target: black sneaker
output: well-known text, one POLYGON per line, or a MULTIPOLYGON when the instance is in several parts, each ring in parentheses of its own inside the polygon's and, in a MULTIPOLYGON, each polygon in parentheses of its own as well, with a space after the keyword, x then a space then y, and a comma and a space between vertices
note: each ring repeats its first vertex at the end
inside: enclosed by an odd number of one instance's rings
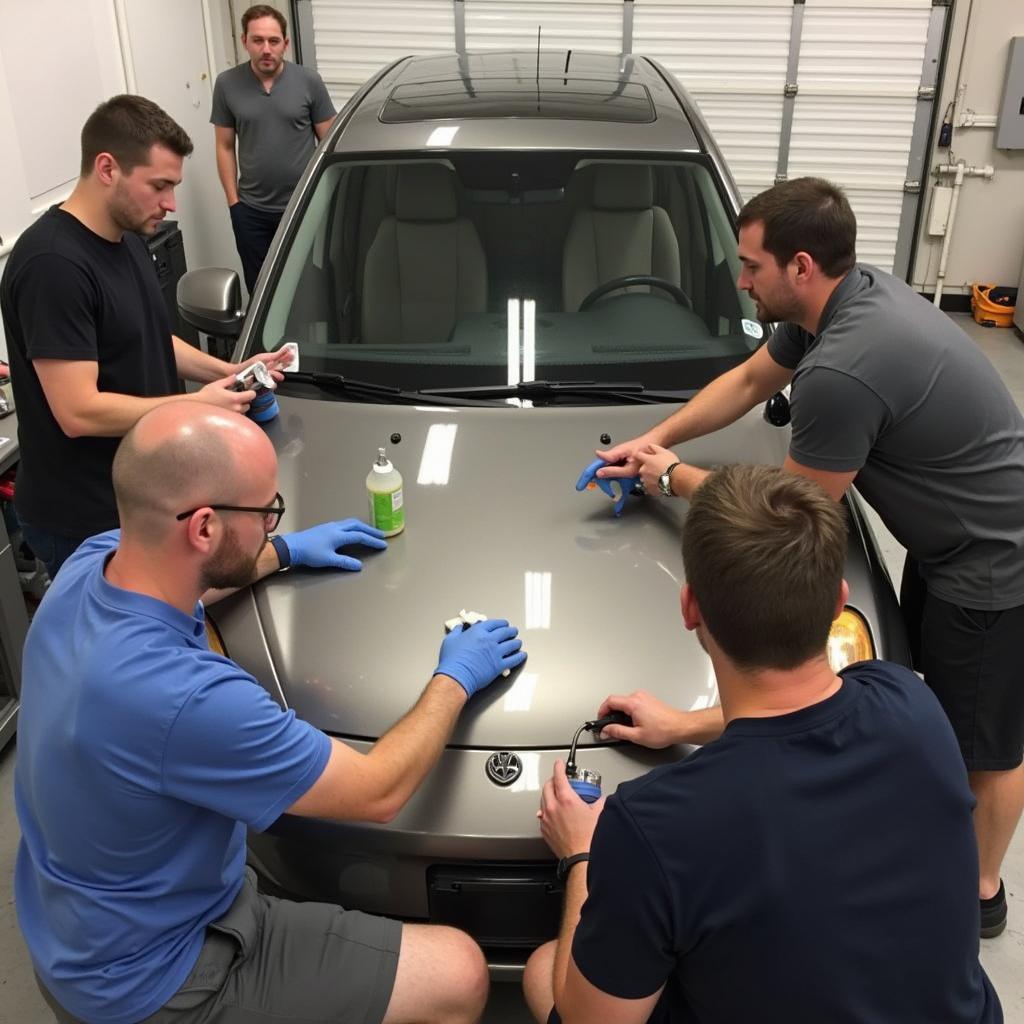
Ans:
POLYGON ((980 937, 985 938, 993 938, 1002 933, 1006 926, 1007 920, 1007 905, 1004 886, 1000 879, 1000 886, 996 895, 990 898, 980 900, 980 937))

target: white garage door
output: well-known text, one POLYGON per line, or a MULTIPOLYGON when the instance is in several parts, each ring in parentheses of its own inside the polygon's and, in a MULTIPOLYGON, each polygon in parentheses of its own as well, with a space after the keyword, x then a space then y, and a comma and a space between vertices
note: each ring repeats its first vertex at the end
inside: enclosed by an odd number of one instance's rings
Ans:
POLYGON ((410 53, 449 52, 456 48, 456 9, 461 9, 469 51, 536 47, 539 24, 542 47, 617 52, 622 48, 624 9, 632 7, 632 51, 658 60, 684 84, 698 102, 725 154, 745 198, 769 187, 779 176, 822 175, 845 186, 859 221, 859 258, 905 274, 906 247, 898 247, 900 223, 912 222, 915 197, 906 203, 905 182, 915 177, 912 144, 923 154, 932 101, 921 85, 934 84, 938 49, 935 36, 944 28, 945 12, 936 20, 933 0, 807 0, 806 4, 787 0, 638 0, 625 6, 621 0, 365 0, 298 0, 308 5, 314 45, 302 39, 339 106, 377 69, 410 53))

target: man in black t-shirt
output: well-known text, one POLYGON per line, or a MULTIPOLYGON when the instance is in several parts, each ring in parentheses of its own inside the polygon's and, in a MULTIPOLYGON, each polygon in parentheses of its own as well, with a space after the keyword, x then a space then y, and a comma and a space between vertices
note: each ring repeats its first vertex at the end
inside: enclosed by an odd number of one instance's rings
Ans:
MULTIPOLYGON (((996 995, 979 962, 978 856, 972 825, 973 799, 953 732, 934 694, 908 669, 876 660, 833 673, 825 650, 831 622, 846 603, 844 511, 817 483, 778 468, 735 466, 711 472, 694 492, 682 538, 687 582, 681 593, 684 621, 710 656, 719 688, 724 725, 702 737, 702 749, 620 787, 604 806, 584 804, 569 787, 561 761, 542 792, 540 826, 567 883, 561 936, 532 955, 523 978, 527 1001, 538 1022, 636 1024, 643 1021, 728 1024, 746 1021, 819 1024, 996 1024, 1004 1018, 996 995)), ((691 725, 685 715, 642 693, 609 697, 598 712, 625 710, 633 725, 608 727, 607 734, 654 748, 679 742, 691 725)))
MULTIPOLYGON (((193 151, 189 137, 164 111, 143 97, 123 95, 101 104, 82 127, 82 173, 69 199, 47 211, 18 238, 0 281, 0 306, 7 338, 19 426, 20 463, 14 504, 26 540, 52 576, 84 538, 118 526, 110 469, 119 440, 149 408, 184 397, 244 413, 255 393, 230 391, 240 367, 210 356, 172 335, 157 276, 141 235, 151 235, 165 215, 175 209, 174 188, 181 182, 183 158, 193 151), (192 395, 180 396, 178 378, 206 384, 192 395)), ((258 357, 276 371, 282 357, 270 354, 258 357)))

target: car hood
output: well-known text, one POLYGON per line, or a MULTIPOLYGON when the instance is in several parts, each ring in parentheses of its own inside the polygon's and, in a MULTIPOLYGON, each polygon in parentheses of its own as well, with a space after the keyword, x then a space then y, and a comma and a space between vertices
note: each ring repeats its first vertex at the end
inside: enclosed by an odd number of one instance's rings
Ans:
MULTIPOLYGON (((266 428, 280 456, 280 487, 288 508, 283 530, 298 530, 329 519, 368 516, 365 478, 381 445, 403 475, 406 527, 382 553, 350 549, 364 561, 361 573, 299 569, 270 578, 255 588, 255 608, 284 698, 299 716, 325 731, 347 737, 378 738, 414 703, 435 666, 445 621, 465 609, 508 619, 518 627, 529 658, 522 667, 473 698, 461 716, 450 744, 492 748, 565 747, 580 723, 595 715, 604 696, 643 688, 682 708, 704 707, 718 699, 710 662, 680 618, 679 591, 683 581, 680 540, 687 502, 631 497, 621 518, 613 518, 611 502, 599 491, 575 492, 575 480, 607 433, 614 443, 635 436, 668 413, 668 406, 557 408, 417 408, 280 397, 281 415, 266 428), (438 436, 452 437, 449 461, 438 436)), ((713 436, 686 445, 686 458, 702 466, 734 461, 780 463, 789 432, 768 426, 757 411, 713 436)), ((225 640, 231 652, 241 630, 253 630, 252 617, 228 616, 225 640)))

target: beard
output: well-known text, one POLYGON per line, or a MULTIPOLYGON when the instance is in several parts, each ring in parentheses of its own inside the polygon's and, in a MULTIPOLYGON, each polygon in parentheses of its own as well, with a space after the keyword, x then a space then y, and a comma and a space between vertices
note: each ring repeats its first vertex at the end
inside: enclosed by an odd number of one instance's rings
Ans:
POLYGON ((203 589, 224 589, 239 588, 252 582, 255 566, 266 540, 254 553, 248 553, 244 551, 234 530, 226 526, 223 541, 215 554, 207 561, 202 570, 203 589))
POLYGON ((770 301, 761 297, 754 298, 757 307, 758 318, 763 322, 799 322, 802 311, 795 295, 790 292, 774 296, 770 301))
POLYGON ((124 185, 119 182, 114 188, 109 207, 109 214, 114 223, 123 231, 128 231, 151 236, 156 230, 156 224, 151 224, 157 215, 146 216, 139 205, 132 199, 124 185))

